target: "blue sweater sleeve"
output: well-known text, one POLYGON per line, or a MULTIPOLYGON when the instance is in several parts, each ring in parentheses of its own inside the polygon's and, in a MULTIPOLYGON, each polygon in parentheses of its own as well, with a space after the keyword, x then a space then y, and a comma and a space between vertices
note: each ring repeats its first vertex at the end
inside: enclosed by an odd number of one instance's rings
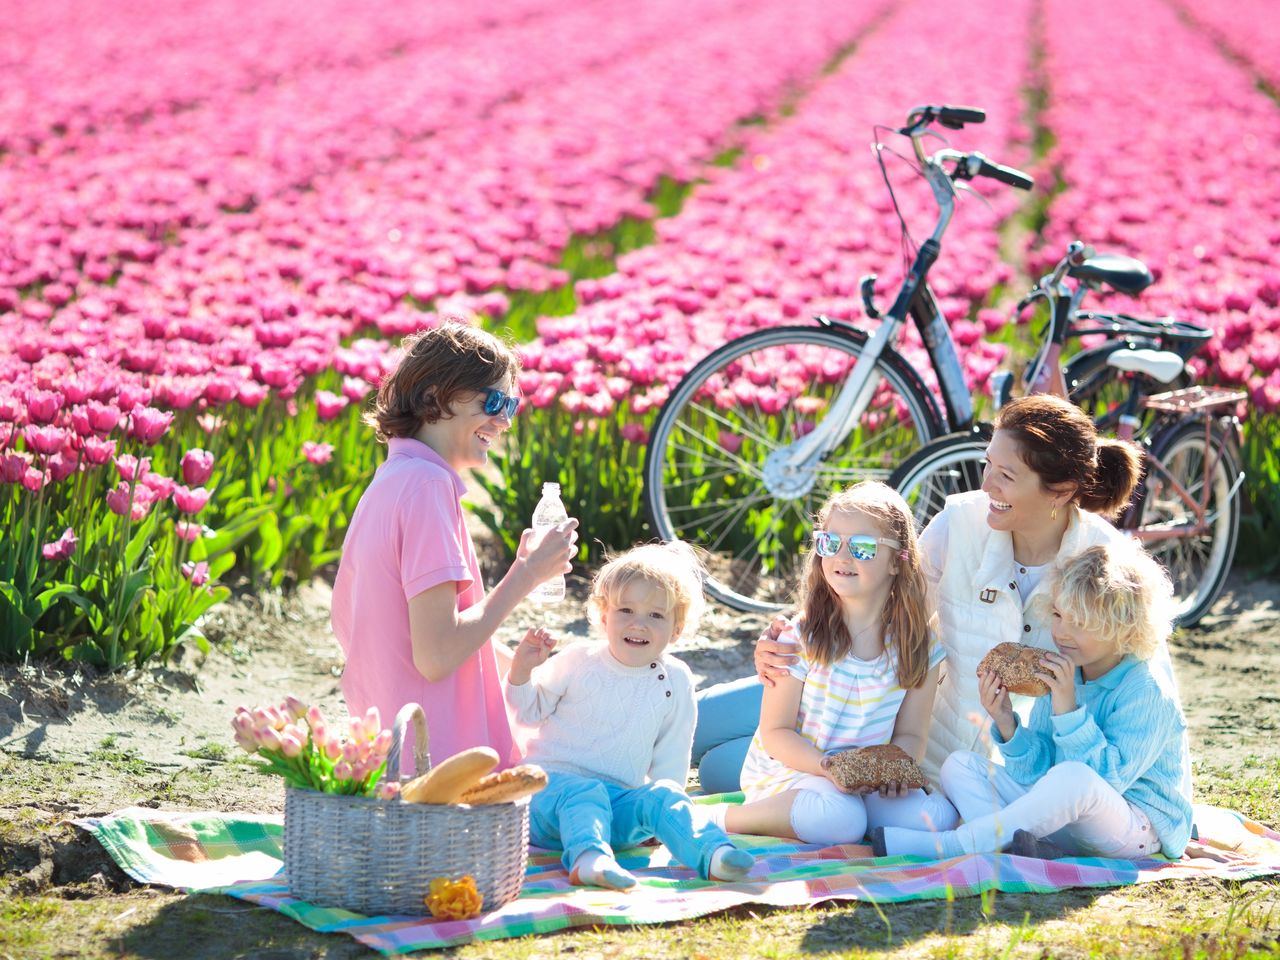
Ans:
POLYGON ((1049 715, 1049 697, 1045 696, 1036 702, 1025 726, 1019 722, 1013 736, 1007 741, 1003 741, 995 725, 991 724, 991 734, 1005 760, 1005 770, 1018 784, 1029 785, 1035 783, 1054 765, 1054 745, 1050 734, 1049 715))
POLYGON ((1165 748, 1170 736, 1182 722, 1176 706, 1149 675, 1134 673, 1134 682, 1123 682, 1109 699, 1111 709, 1102 711, 1096 716, 1083 706, 1067 714, 1052 717, 1053 736, 1058 762, 1077 761, 1085 763, 1122 794, 1129 790, 1152 766, 1165 748))

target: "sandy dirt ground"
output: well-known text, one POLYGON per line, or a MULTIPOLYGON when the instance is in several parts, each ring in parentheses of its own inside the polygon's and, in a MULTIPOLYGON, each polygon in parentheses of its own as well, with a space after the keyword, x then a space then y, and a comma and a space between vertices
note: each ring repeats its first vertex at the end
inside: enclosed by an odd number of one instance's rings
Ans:
MULTIPOLYGON (((183 899, 134 885, 88 836, 66 825, 67 820, 139 805, 168 809, 281 812, 284 794, 278 778, 257 775, 233 742, 229 721, 236 706, 275 702, 290 691, 336 715, 343 710, 340 688, 341 654, 328 626, 329 585, 317 579, 288 599, 243 596, 215 610, 207 626, 214 646, 208 655, 182 650, 170 664, 103 678, 86 671, 18 666, 0 667, 0 901, 11 895, 73 899, 101 897, 124 917, 142 898, 158 898, 159 909, 183 899)), ((1174 638, 1173 648, 1201 782, 1212 785, 1214 769, 1277 768, 1280 751, 1280 582, 1236 576, 1203 625, 1174 638)), ((700 686, 748 674, 753 642, 766 621, 712 604, 702 622, 699 636, 676 651, 692 667, 700 686)), ((590 632, 581 602, 587 584, 571 578, 569 599, 554 608, 523 604, 498 633, 498 640, 514 645, 529 625, 545 623, 567 642, 581 642, 590 632)), ((96 935, 88 935, 89 952, 44 955, 99 956, 96 935)), ((181 939, 183 922, 158 927, 181 939)))
MULTIPOLYGON (((279 701, 289 691, 335 715, 343 709, 339 684, 343 657, 328 627, 328 584, 318 579, 289 599, 268 603, 245 596, 218 609, 207 627, 215 645, 208 655, 181 650, 170 665, 102 678, 85 671, 6 666, 0 674, 0 750, 16 761, 74 764, 73 781, 57 812, 98 813, 141 802, 163 802, 170 798, 139 795, 113 769, 128 761, 157 773, 218 769, 235 755, 229 722, 235 707, 279 701)), ((1280 753, 1280 582, 1236 576, 1201 626, 1174 637, 1173 651, 1197 760, 1229 768, 1250 754, 1269 759, 1280 753)), ((692 668, 700 687, 749 673, 752 645, 766 620, 710 603, 697 637, 675 650, 692 668)), ((586 583, 571 581, 570 598, 555 608, 524 603, 498 632, 498 640, 514 646, 527 626, 544 623, 567 643, 583 641, 590 629, 580 602, 586 583)), ((223 810, 278 811, 283 801, 278 780, 247 775, 228 779, 209 797, 223 810)))

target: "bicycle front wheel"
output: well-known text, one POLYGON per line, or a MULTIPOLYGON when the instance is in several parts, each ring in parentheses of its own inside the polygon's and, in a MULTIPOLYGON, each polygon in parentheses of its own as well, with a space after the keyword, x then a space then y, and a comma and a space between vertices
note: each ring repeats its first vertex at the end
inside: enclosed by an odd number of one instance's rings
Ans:
POLYGON ((1137 523, 1134 533, 1151 554, 1163 563, 1172 579, 1177 603, 1176 615, 1179 626, 1192 626, 1202 618, 1219 595, 1234 558, 1241 506, 1237 481, 1240 470, 1231 439, 1222 427, 1213 423, 1207 434, 1203 421, 1181 421, 1161 432, 1152 441, 1149 464, 1136 509, 1137 523), (1205 529, 1192 534, 1202 509, 1205 529), (1190 503, 1179 492, 1179 487, 1190 497, 1190 503))
POLYGON ((707 550, 708 593, 739 611, 777 611, 791 602, 804 560, 804 543, 815 512, 833 492, 863 478, 885 479, 909 454, 943 429, 937 403, 914 371, 899 354, 886 348, 873 370, 873 393, 865 411, 823 460, 808 470, 784 472, 766 468, 766 460, 818 427, 862 352, 866 338, 860 331, 814 327, 778 327, 758 331, 726 344, 699 363, 674 388, 652 427, 644 468, 645 500, 655 531, 664 540, 680 539, 707 550))
POLYGON ((945 505, 946 498, 954 494, 970 492, 981 488, 986 461, 986 449, 991 439, 991 425, 981 424, 971 430, 942 436, 930 442, 914 454, 893 473, 889 482, 907 501, 919 527, 923 528, 945 505))

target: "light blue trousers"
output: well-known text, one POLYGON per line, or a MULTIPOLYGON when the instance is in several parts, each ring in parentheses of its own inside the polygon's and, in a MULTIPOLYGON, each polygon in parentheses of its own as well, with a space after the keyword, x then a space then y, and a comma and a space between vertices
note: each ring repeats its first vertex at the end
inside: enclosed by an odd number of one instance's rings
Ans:
POLYGON ((726 793, 740 790, 741 769, 751 742, 759 723, 763 689, 761 681, 755 675, 739 680, 715 685, 700 692, 697 697, 697 723, 693 740, 692 760, 698 770, 702 790, 707 793, 726 793))
POLYGON ((590 778, 552 773, 547 786, 532 797, 530 808, 530 841, 537 846, 564 849, 563 863, 568 870, 583 853, 594 850, 613 857, 615 850, 630 847, 656 836, 679 862, 708 878, 712 855, 721 845, 732 845, 727 835, 712 823, 696 824, 692 803, 682 789, 672 781, 659 781, 636 788, 624 788, 590 778))

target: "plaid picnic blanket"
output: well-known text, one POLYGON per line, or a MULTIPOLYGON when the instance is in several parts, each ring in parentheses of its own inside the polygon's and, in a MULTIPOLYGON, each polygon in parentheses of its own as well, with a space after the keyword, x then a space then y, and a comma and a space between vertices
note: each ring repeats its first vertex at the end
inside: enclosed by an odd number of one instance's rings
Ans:
POLYGON ((1213 877, 1240 880, 1280 873, 1280 834, 1230 811, 1200 805, 1196 811, 1202 845, 1215 851, 1218 858, 1124 861, 1090 858, 1047 861, 1004 855, 973 855, 940 861, 901 857, 873 859, 867 846, 824 847, 765 837, 734 837, 736 844, 758 856, 758 864, 747 881, 729 884, 705 881, 672 861, 664 847, 645 847, 619 852, 620 863, 640 876, 640 885, 629 893, 570 886, 557 854, 533 850, 521 896, 500 909, 470 921, 440 921, 417 917, 367 917, 335 908, 319 907, 290 897, 281 859, 282 828, 280 817, 167 812, 135 807, 101 818, 72 821, 92 833, 126 872, 141 882, 167 885, 194 892, 223 893, 278 911, 319 932, 343 933, 387 956, 584 926, 660 923, 695 917, 749 903, 791 907, 847 899, 882 903, 977 895, 986 891, 1049 892, 1071 887, 1107 887, 1187 877, 1213 877))

